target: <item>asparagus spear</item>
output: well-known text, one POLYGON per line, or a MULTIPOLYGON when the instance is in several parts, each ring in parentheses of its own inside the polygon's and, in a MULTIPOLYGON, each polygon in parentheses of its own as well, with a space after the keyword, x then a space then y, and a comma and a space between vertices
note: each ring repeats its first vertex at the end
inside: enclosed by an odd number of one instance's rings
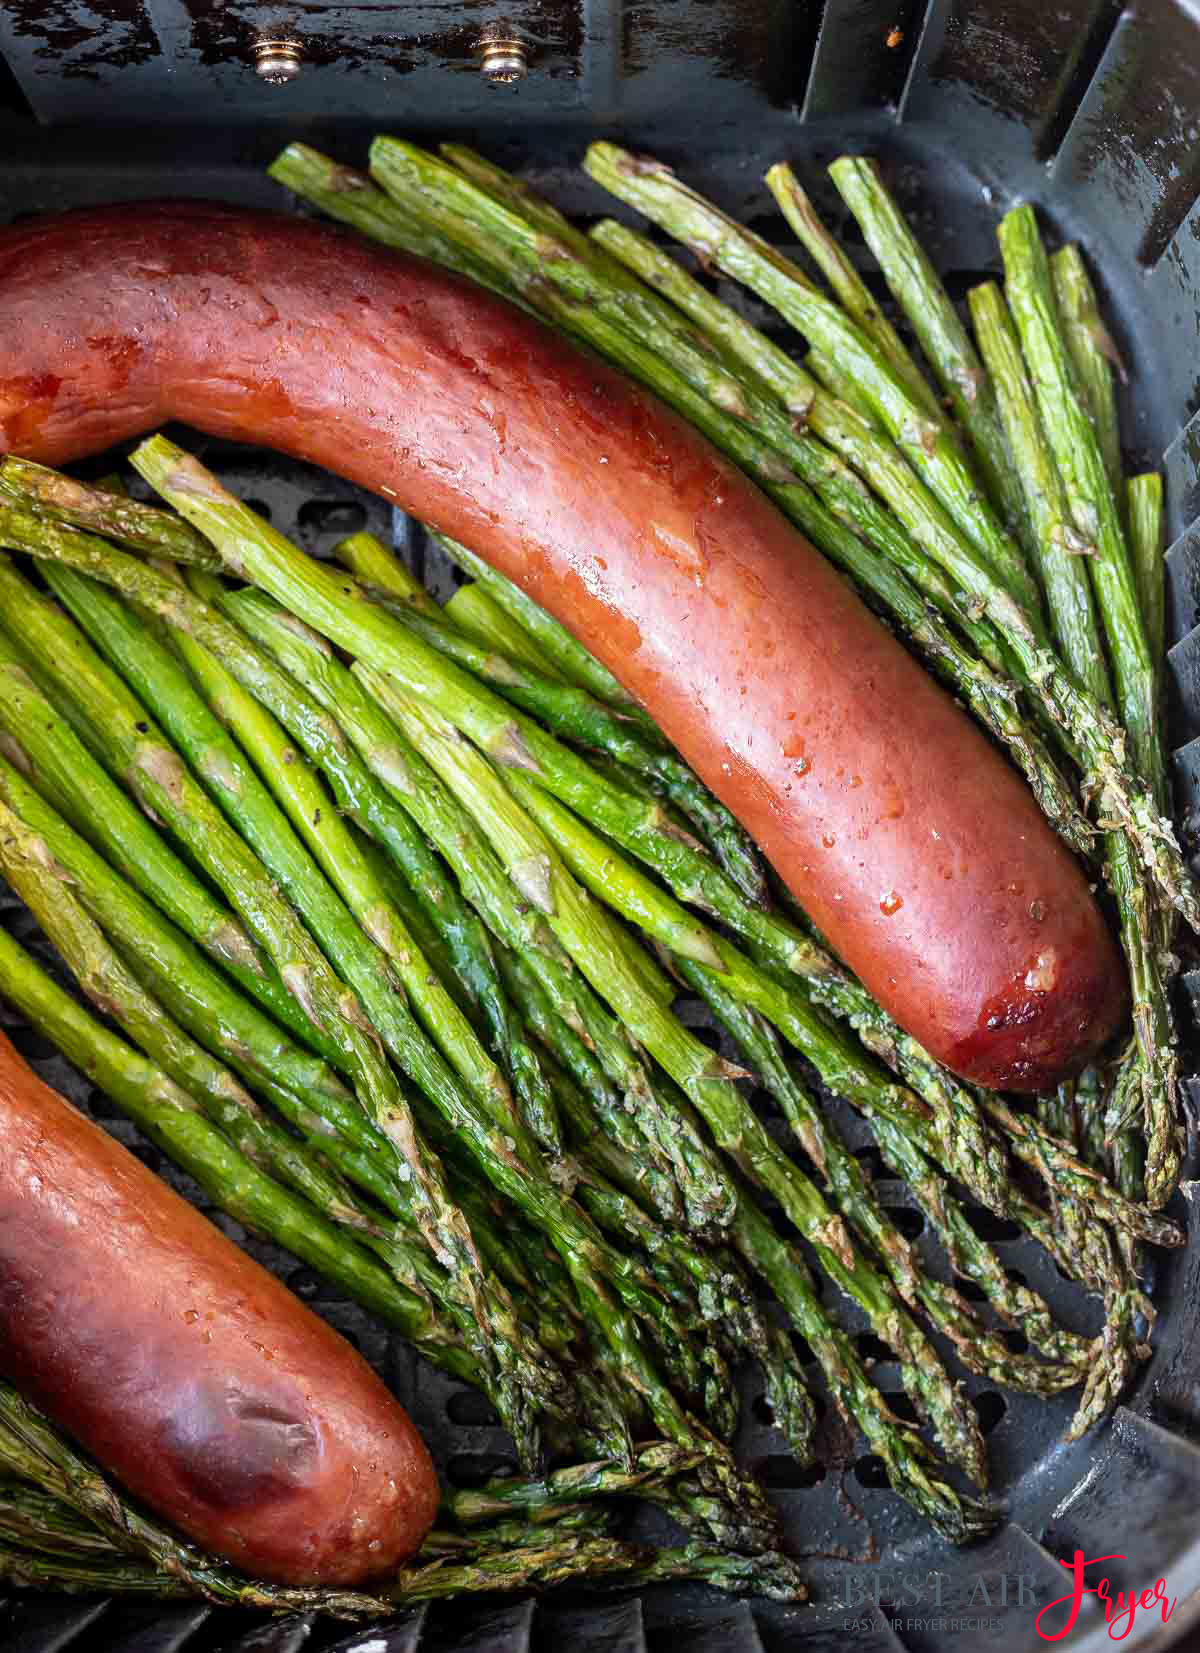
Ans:
POLYGON ((506 285, 497 281, 484 262, 469 257, 436 232, 415 225, 394 211, 389 200, 365 175, 338 163, 306 145, 293 142, 280 154, 268 169, 269 175, 337 220, 358 229, 381 243, 431 260, 470 277, 484 287, 516 301, 506 285))
POLYGON ((1000 412, 1022 486, 1032 530, 1031 548, 1060 652, 1077 677, 1099 701, 1110 702, 1111 694, 1103 652, 1097 649, 1096 617, 1084 557, 1094 550, 1073 528, 1071 511, 1053 454, 1049 448, 1008 307, 998 286, 993 281, 975 288, 967 295, 978 341, 996 390, 1000 412))
POLYGON ((1137 591, 1118 509, 1097 433, 1077 388, 1077 376, 1060 325, 1049 265, 1031 206, 1022 206, 1005 215, 999 229, 1009 301, 1035 385, 1043 424, 1063 481, 1077 531, 1096 549, 1087 562, 1106 636, 1123 721, 1130 737, 1136 764, 1160 801, 1165 779, 1165 762, 1153 688, 1154 666, 1138 606, 1137 591))
POLYGON ((828 168, 830 176, 857 221, 895 299, 900 304, 958 420, 966 431, 992 500, 999 505, 1008 524, 1029 549, 1032 539, 1022 487, 1014 469, 997 407, 995 389, 935 269, 885 185, 876 162, 868 157, 842 156, 828 168))
MULTIPOLYGON (((741 228, 676 179, 670 169, 651 159, 636 157, 609 143, 592 143, 583 164, 593 178, 629 204, 638 208, 734 279, 745 282, 828 355, 841 358, 898 447, 979 550, 1004 586, 1032 615, 1038 612, 1038 597, 1019 552, 979 493, 963 450, 946 418, 932 418, 913 398, 883 352, 837 304, 818 291, 795 265, 764 241, 741 228)), ((387 188, 382 168, 395 152, 377 140, 372 152, 372 168, 387 188)))
MULTIPOLYGON (((323 1221, 313 1208, 268 1178, 233 1147, 199 1111, 194 1101, 155 1065, 105 1029, 56 984, 7 933, 0 930, 0 992, 112 1098, 142 1131, 195 1179, 215 1205, 250 1228, 290 1250, 382 1318, 437 1362, 475 1384, 478 1372, 458 1333, 441 1321, 427 1300, 403 1286, 356 1243, 323 1221)), ((47 912, 56 904, 65 923, 79 924, 83 941, 94 928, 58 879, 47 912)), ((7 859, 10 841, 6 834, 1 847, 7 859)))
POLYGON ((1125 487, 1125 504, 1130 547, 1141 613, 1146 632, 1150 654, 1161 677, 1161 660, 1165 652, 1165 584, 1163 562, 1163 484, 1161 473, 1153 472, 1131 477, 1125 487))
MULTIPOLYGON (((565 682, 546 654, 540 649, 532 637, 489 593, 480 582, 470 582, 459 587, 442 608, 442 618, 451 619, 457 627, 468 635, 499 650, 544 676, 565 682)), ((434 540, 447 551, 455 543, 433 533, 434 540)), ((650 740, 657 736, 642 724, 643 731, 650 740)))
POLYGON ((1049 263, 1057 309, 1079 387, 1097 436, 1112 491, 1121 508, 1123 481, 1115 379, 1125 380, 1125 371, 1113 340, 1101 317, 1097 296, 1079 247, 1070 243, 1051 256, 1049 263))
POLYGON ((100 487, 92 487, 51 469, 9 454, 0 465, 0 487, 14 502, 52 520, 105 536, 138 551, 216 569, 220 563, 200 534, 175 514, 100 487))
POLYGON ((494 1480, 477 1489, 445 1489, 441 1507, 441 1518, 468 1529, 521 1511, 532 1522, 552 1521, 563 1506, 598 1498, 637 1496, 656 1484, 662 1486, 700 1467, 703 1455, 660 1440, 637 1446, 632 1468, 606 1460, 559 1467, 540 1478, 511 1478, 494 1480))
POLYGON ((435 620, 441 617, 442 611, 435 600, 398 557, 375 536, 364 530, 347 537, 334 547, 334 556, 366 587, 410 606, 415 611, 435 620))
POLYGON ((930 418, 939 419, 942 411, 929 384, 896 331, 878 305, 854 265, 823 222, 815 206, 787 163, 778 163, 769 168, 764 179, 786 220, 819 268, 842 307, 883 353, 911 396, 930 418))

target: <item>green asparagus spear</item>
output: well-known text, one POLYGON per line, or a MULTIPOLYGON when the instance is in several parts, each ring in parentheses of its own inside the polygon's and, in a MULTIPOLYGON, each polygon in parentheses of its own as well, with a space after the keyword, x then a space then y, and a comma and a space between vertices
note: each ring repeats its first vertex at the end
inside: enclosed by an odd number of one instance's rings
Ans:
POLYGON ((829 167, 830 176, 857 221, 895 299, 901 305, 923 351, 969 440, 992 499, 1011 529, 1028 549, 1032 540, 1024 495, 1014 468, 997 408, 995 389, 935 269, 885 185, 876 162, 868 157, 842 156, 829 167))
POLYGON ((305 144, 293 143, 282 152, 267 171, 280 183, 321 208, 332 217, 359 230, 382 243, 431 260, 472 278, 479 284, 515 301, 515 295, 491 273, 486 264, 461 252, 447 239, 415 225, 394 210, 390 201, 365 175, 335 162, 305 144))
POLYGON ((1123 508, 1123 478, 1115 379, 1125 380, 1125 371, 1115 344, 1101 317, 1097 296, 1081 252, 1075 244, 1067 244, 1048 260, 1057 308, 1076 378, 1100 445, 1108 478, 1119 508, 1123 508))
POLYGON ((1165 596, 1163 528, 1163 484, 1161 473, 1151 472, 1129 478, 1125 488, 1125 504, 1131 553, 1140 606, 1151 657, 1155 663, 1157 676, 1161 678, 1161 664, 1165 651, 1165 596))
POLYGON ((1096 615, 1084 560, 1094 549, 1078 535, 1054 457, 1047 443, 1018 340, 1003 294, 991 281, 972 290, 968 297, 979 346, 989 369, 1018 476, 1024 488, 1031 529, 1031 549, 1060 651, 1078 678, 1097 699, 1107 703, 1112 699, 1103 652, 1097 649, 1096 615))
POLYGON ((214 569, 221 565, 202 536, 175 514, 100 487, 91 487, 52 469, 9 455, 0 466, 0 491, 11 496, 14 502, 50 519, 107 537, 145 554, 173 559, 214 569))
POLYGON ((442 610, 435 600, 398 557, 375 536, 364 530, 346 537, 334 547, 334 555, 365 587, 402 603, 433 620, 441 618, 442 610))
POLYGON ((850 259, 823 222, 813 202, 786 163, 776 163, 764 174, 766 183, 787 222, 819 268, 842 307, 868 337, 876 343, 912 397, 930 418, 940 418, 942 411, 929 384, 889 320, 885 316, 850 259))
MULTIPOLYGON (((445 603, 442 610, 443 617, 452 620, 459 629, 476 640, 496 649, 544 676, 564 682, 562 675, 532 637, 489 593, 480 582, 470 582, 461 586, 445 603)), ((436 543, 448 551, 453 544, 442 535, 433 534, 436 543)), ((656 738, 642 725, 648 739, 656 738)))
POLYGON ((531 599, 516 585, 460 544, 442 536, 439 540, 456 562, 484 587, 502 609, 529 634, 560 675, 605 702, 627 712, 632 704, 630 696, 610 673, 557 621, 531 599))
POLYGON ((1165 760, 1153 686, 1154 668, 1140 611, 1131 562, 1099 438, 1079 391, 1075 368, 1061 329, 1050 270, 1032 207, 1026 205, 1013 210, 1000 222, 999 237, 1005 264, 1007 293, 1036 390, 1043 425, 1063 480, 1076 529, 1095 550, 1087 562, 1104 628, 1122 716, 1139 770, 1160 801, 1165 783, 1165 760))

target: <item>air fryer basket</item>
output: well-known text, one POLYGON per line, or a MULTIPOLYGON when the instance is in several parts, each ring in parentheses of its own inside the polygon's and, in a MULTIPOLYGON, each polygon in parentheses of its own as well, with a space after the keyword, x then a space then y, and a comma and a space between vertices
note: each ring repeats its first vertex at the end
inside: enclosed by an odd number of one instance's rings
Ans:
MULTIPOLYGON (((824 178, 824 164, 846 149, 875 152, 955 294, 998 266, 994 223, 1014 198, 1035 200, 1055 236, 1079 238, 1097 269, 1114 332, 1130 371, 1126 431, 1132 459, 1165 467, 1168 488, 1171 735, 1175 751, 1177 818, 1200 870, 1200 156, 1200 4, 1153 0, 1125 9, 1102 0, 725 0, 297 1, 292 7, 212 0, 8 0, 0 10, 0 219, 100 201, 184 194, 287 207, 262 168, 285 140, 302 137, 357 161, 375 130, 464 138, 520 170, 565 209, 586 218, 614 207, 577 169, 587 139, 603 134, 652 151, 774 241, 789 243, 759 180, 771 160, 790 158, 869 272, 870 258, 824 178), (530 43, 529 79, 505 90, 483 86, 472 50, 485 27, 516 29, 530 43), (284 35, 303 41, 305 69, 288 88, 264 87, 250 68, 255 38, 284 35)), ((1176 1199, 1191 1240, 1185 1252, 1157 1260, 1155 1354, 1108 1428, 1069 1448, 1059 1442, 1071 1405, 1001 1394, 972 1378, 1006 1522, 987 1543, 958 1554, 928 1534, 826 1407, 822 1469, 798 1472, 749 1378, 738 1452, 773 1489, 794 1551, 807 1555, 815 1605, 799 1609, 732 1601, 692 1587, 410 1613, 388 1630, 351 1632, 307 1620, 268 1625, 220 1612, 27 1597, 0 1606, 0 1649, 155 1653, 343 1648, 380 1653, 678 1649, 680 1653, 780 1650, 1032 1649, 1036 1608, 1068 1589, 1058 1557, 1123 1554, 1104 1566, 1116 1590, 1165 1581, 1179 1603, 1168 1628, 1141 1614, 1126 1647, 1164 1647, 1200 1618, 1200 1242, 1193 1198, 1176 1199), (986 1627, 945 1628, 957 1616, 986 1627)), ((436 1373, 292 1260, 215 1219, 362 1348, 409 1408, 446 1474, 463 1484, 505 1469, 512 1451, 482 1398, 436 1373)), ((437 590, 449 591, 454 575, 409 522, 340 480, 272 455, 196 441, 225 479, 317 555, 352 528, 366 525, 395 541, 437 590)), ((4 1025, 37 1069, 191 1197, 199 1197, 44 1040, 10 1019, 4 1025)), ((980 1213, 1006 1262, 1061 1305, 1066 1287, 1035 1247, 980 1213)), ((1091 1650, 1110 1645, 1098 1612, 1084 1613, 1067 1646, 1091 1650)), ((2 920, 44 953, 27 913, 1 897, 2 920)), ((907 1231, 921 1227, 899 1184, 879 1184, 907 1231)), ((834 1107, 852 1146, 872 1155, 857 1117, 834 1107)), ((883 1391, 900 1389, 894 1366, 874 1368, 883 1391)), ((1186 996, 1200 1003, 1200 970, 1184 974, 1186 996)), ((699 1003, 681 1013, 707 1026, 699 1003)))

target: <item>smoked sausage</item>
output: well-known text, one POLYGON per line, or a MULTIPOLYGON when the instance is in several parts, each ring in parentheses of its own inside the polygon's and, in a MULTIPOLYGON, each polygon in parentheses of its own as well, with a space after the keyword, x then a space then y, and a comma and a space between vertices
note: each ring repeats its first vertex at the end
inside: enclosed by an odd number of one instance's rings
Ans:
POLYGON ((419 1547, 438 1509, 438 1486, 427 1450, 403 1409, 352 1346, 124 1148, 43 1083, 0 1033, 0 1370, 140 1499, 199 1543, 255 1576, 293 1585, 355 1586, 392 1571, 419 1547))
POLYGON ((0 448, 55 464, 97 452, 170 419, 309 459, 382 494, 481 554, 570 627, 644 705, 715 793, 738 815, 834 948, 899 1022, 960 1075, 993 1087, 1039 1090, 1078 1070, 1118 1026, 1127 995, 1120 957, 1079 868, 1045 823, 1023 781, 757 488, 657 399, 498 298, 429 265, 308 221, 205 204, 179 203, 78 212, 0 233, 0 448))

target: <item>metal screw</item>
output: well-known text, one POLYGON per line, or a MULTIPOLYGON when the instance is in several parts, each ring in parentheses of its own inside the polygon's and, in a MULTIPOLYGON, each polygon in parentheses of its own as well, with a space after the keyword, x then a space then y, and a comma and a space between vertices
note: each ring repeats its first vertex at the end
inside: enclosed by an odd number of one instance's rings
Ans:
POLYGON ((524 41, 513 35, 500 35, 485 36, 479 44, 481 74, 488 83, 497 85, 514 83, 524 78, 528 70, 528 52, 524 41))
POLYGON ((264 82, 275 85, 287 84, 296 79, 303 67, 303 51, 301 43, 297 39, 260 39, 254 46, 255 73, 264 82))

